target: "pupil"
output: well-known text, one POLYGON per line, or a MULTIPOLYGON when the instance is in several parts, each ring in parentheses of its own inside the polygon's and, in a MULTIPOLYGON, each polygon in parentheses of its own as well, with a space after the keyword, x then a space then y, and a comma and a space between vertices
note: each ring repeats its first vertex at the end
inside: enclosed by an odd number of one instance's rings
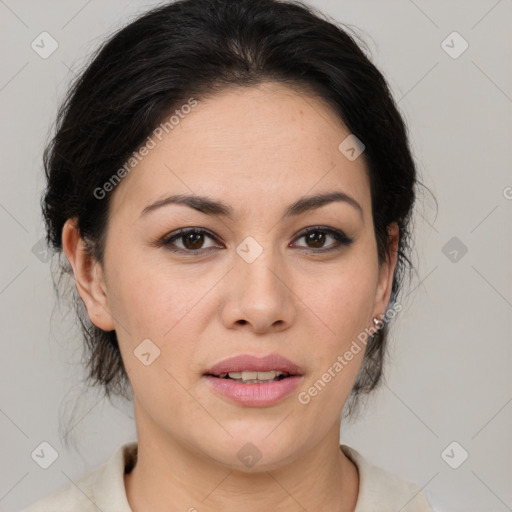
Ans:
POLYGON ((185 243, 184 245, 188 248, 193 250, 198 249, 199 249, 202 244, 202 240, 201 240, 203 235, 199 233, 190 233, 184 236, 185 243), (197 243, 199 239, 200 244, 197 244, 197 243), (191 247, 188 245, 192 245, 191 247))
POLYGON ((314 247, 322 247, 325 241, 325 233, 317 232, 312 232, 307 235, 308 244, 311 241, 314 245, 315 243, 314 247))

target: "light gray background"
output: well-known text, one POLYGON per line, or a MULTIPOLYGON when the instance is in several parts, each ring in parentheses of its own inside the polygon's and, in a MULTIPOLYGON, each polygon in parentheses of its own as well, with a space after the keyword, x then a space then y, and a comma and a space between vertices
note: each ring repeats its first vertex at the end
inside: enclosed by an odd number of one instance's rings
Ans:
MULTIPOLYGON (((386 76, 408 124, 422 179, 439 201, 438 216, 428 195, 422 194, 416 219, 418 267, 421 283, 415 282, 395 325, 386 385, 370 401, 365 415, 356 422, 342 427, 342 442, 358 449, 365 457, 436 494, 450 511, 512 511, 512 444, 511 307, 512 215, 511 134, 512 88, 511 1, 315 0, 312 4, 340 21, 356 26, 368 44, 374 61, 386 76), (470 454, 458 469, 451 469, 440 454, 455 440, 470 454), (440 44, 455 30, 469 43, 467 51, 453 59, 440 44), (453 263, 443 252, 443 247, 455 236, 469 251, 453 263)), ((142 1, 56 0, 52 1, 0 0, 0 53, 1 161, 0 220, 2 231, 2 255, 0 293, 2 343, 0 405, 1 451, 0 508, 5 511, 16 511, 102 464, 121 443, 136 438, 131 405, 119 401, 114 406, 94 393, 81 393, 80 340, 72 320, 55 310, 49 264, 38 259, 31 249, 44 235, 39 206, 42 187, 41 155, 58 106, 74 73, 105 36, 154 4, 142 1), (44 471, 35 463, 30 454, 45 440, 60 453, 54 464, 44 471), (51 56, 44 60, 30 46, 42 31, 48 31, 60 46, 51 56), (79 451, 63 446, 58 414, 75 413, 75 423, 71 425, 79 451)), ((460 49, 461 40, 447 40, 453 51, 460 49)), ((455 462, 462 454, 458 447, 450 454, 455 462)))

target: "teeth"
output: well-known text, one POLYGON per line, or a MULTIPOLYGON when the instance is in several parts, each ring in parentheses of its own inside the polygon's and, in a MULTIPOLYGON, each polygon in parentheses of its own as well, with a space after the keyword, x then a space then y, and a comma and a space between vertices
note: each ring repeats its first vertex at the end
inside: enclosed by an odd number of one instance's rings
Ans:
MULTIPOLYGON (((278 377, 286 373, 279 371, 267 371, 263 372, 245 371, 241 372, 230 372, 226 375, 228 375, 231 379, 249 383, 264 382, 275 380, 278 377)), ((227 374, 222 374, 221 376, 227 374)))

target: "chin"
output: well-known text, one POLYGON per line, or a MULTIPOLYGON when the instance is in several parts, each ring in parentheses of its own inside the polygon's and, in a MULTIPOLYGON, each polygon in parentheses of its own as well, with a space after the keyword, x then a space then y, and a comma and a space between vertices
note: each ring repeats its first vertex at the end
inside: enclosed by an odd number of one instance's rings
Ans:
POLYGON ((205 448, 204 453, 210 458, 225 467, 240 472, 251 474, 273 470, 286 465, 294 460, 296 456, 297 446, 296 438, 291 435, 278 436, 274 439, 270 439, 273 435, 267 436, 271 430, 264 429, 266 433, 252 436, 246 431, 240 435, 234 435, 232 439, 225 439, 205 448), (289 444, 285 443, 287 438, 289 444))

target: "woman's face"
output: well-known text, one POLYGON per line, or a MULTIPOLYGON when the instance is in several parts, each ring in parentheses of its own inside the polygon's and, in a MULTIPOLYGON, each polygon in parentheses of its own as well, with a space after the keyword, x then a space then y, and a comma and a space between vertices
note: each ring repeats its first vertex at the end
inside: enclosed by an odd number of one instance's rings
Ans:
POLYGON ((379 268, 371 209, 370 185, 363 157, 349 159, 338 147, 349 134, 334 114, 315 98, 272 82, 253 88, 232 88, 196 104, 119 183, 111 199, 103 269, 96 265, 89 287, 79 288, 93 323, 102 328, 116 330, 125 367, 133 387, 138 434, 172 444, 197 456, 249 471, 245 455, 258 459, 255 470, 272 468, 293 460, 327 438, 338 442, 340 413, 358 373, 365 347, 340 369, 336 366, 360 333, 374 324, 371 317, 384 313, 388 302, 395 259, 379 268), (239 382, 236 378, 263 380, 274 376, 254 371, 286 370, 297 375, 272 382, 239 382), (292 208, 299 201, 335 192, 350 200, 310 201, 292 208), (315 392, 307 392, 330 368, 332 378, 315 392), (212 376, 244 369, 253 373, 231 375, 236 379, 212 376), (241 361, 219 367, 218 362, 240 355, 241 361), (178 195, 189 197, 188 204, 165 200, 178 195), (187 235, 177 235, 179 229, 193 230, 187 235), (288 366, 276 357, 286 358, 295 368, 288 366))

